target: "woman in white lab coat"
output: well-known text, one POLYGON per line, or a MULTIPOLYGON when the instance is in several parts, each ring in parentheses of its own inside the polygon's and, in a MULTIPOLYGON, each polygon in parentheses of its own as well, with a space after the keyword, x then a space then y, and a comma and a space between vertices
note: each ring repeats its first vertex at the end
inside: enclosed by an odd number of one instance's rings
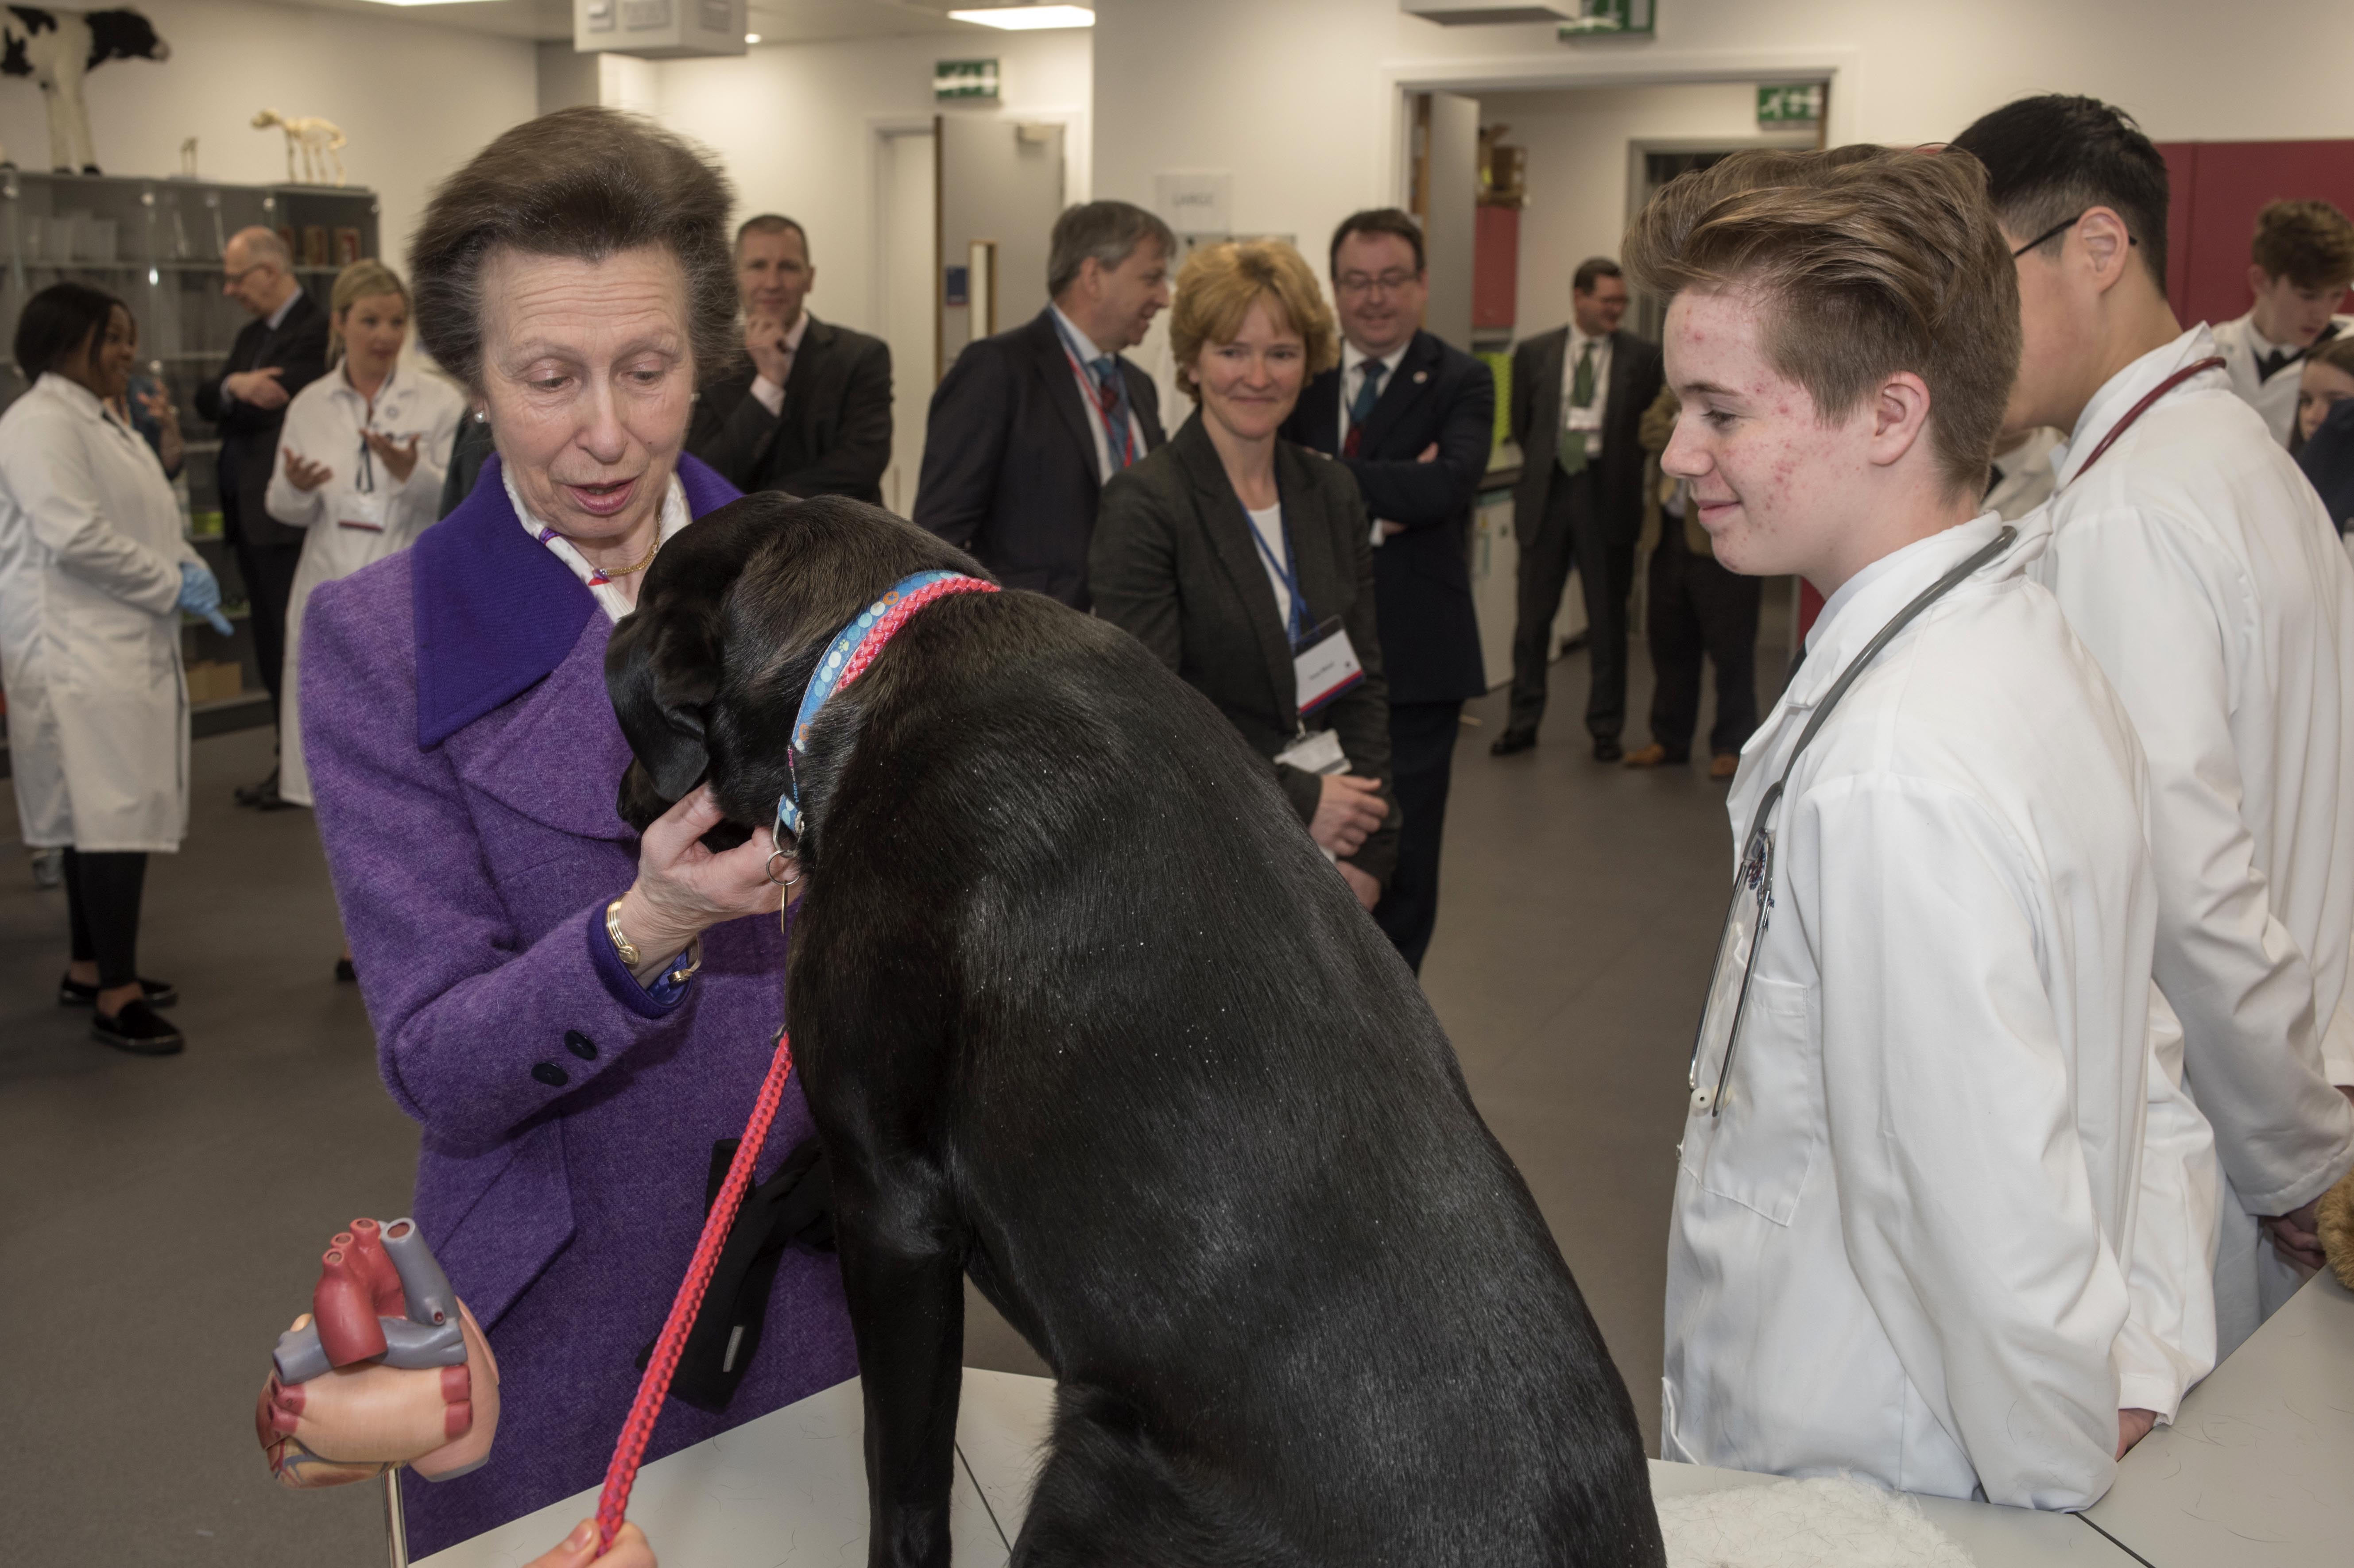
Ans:
POLYGON ((154 1010, 176 998, 166 983, 139 979, 135 964, 139 907, 147 853, 175 852, 186 828, 189 720, 180 648, 179 611, 217 612, 219 588, 186 539, 178 503, 152 448, 106 410, 128 387, 135 339, 130 313, 117 299, 84 285, 62 282, 35 295, 20 316, 13 346, 19 370, 35 383, 0 420, 0 536, 10 541, 5 604, 9 692, 38 690, 17 762, 45 779, 42 832, 69 843, 67 875, 73 961, 61 986, 61 1001, 95 1004, 95 1037, 137 1054, 167 1054, 182 1049, 182 1035, 154 1010))
MULTIPOLYGON (((331 297, 329 373, 299 391, 289 406, 265 505, 278 522, 309 529, 291 592, 281 692, 298 694, 301 635, 306 602, 313 589, 405 548, 437 517, 440 492, 464 402, 452 384, 427 370, 399 362, 408 336, 410 301, 402 280, 379 261, 362 260, 339 272, 331 297)), ((281 705, 279 793, 287 801, 308 807, 313 798, 302 747, 299 700, 281 705)))

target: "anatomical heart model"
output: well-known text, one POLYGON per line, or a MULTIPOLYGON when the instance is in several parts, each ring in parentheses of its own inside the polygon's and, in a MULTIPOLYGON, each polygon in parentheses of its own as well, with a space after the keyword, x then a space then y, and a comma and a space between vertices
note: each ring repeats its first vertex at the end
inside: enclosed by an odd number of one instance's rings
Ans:
POLYGON ((281 1337, 256 1412, 258 1436, 280 1484, 297 1489, 329 1487, 376 1477, 395 1467, 407 1467, 430 1481, 464 1474, 488 1459, 498 1419, 498 1371, 482 1331, 453 1290, 412 1220, 356 1219, 330 1244, 309 1312, 281 1337))

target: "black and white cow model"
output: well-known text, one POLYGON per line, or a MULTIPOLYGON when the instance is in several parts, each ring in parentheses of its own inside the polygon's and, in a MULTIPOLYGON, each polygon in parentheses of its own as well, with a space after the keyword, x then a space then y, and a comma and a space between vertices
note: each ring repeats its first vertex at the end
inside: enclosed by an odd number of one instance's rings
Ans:
POLYGON ((0 23, 0 75, 33 78, 44 94, 48 113, 52 166, 57 172, 99 174, 82 87, 84 74, 111 59, 145 58, 160 62, 169 59, 170 48, 142 14, 130 8, 81 12, 8 6, 0 23))

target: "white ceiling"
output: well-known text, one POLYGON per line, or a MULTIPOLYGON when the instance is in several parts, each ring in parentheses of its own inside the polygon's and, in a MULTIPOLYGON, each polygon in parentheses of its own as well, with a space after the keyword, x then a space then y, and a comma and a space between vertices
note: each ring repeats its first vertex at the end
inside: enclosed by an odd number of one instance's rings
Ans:
MULTIPOLYGON (((760 35, 764 43, 791 43, 920 34, 992 36, 992 29, 949 20, 944 12, 965 0, 750 0, 748 30, 760 35)), ((279 0, 306 8, 345 12, 520 38, 560 39, 572 37, 572 0, 461 0, 457 3, 399 6, 366 0, 279 0)))

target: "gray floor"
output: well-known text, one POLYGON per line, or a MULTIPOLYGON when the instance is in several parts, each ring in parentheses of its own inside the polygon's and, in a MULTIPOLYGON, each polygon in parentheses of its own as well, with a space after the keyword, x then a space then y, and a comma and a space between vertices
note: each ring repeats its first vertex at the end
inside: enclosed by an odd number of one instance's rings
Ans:
MULTIPOLYGON (((376 1081, 368 1026, 355 993, 329 978, 340 942, 334 907, 307 812, 258 816, 228 804, 230 787, 267 770, 268 733, 252 730, 196 744, 195 817, 185 853, 153 863, 142 968, 179 983, 190 1050, 173 1061, 127 1060, 87 1040, 85 1017, 53 1003, 65 951, 62 895, 35 890, 20 853, 0 849, 0 1561, 27 1568, 204 1564, 297 1568, 382 1562, 381 1509, 371 1489, 281 1494, 266 1475, 250 1417, 270 1343, 306 1301, 323 1240, 355 1213, 397 1213, 408 1204, 418 1139, 376 1081)), ((1722 789, 1691 768, 1640 775, 1591 761, 1577 719, 1586 682, 1580 656, 1554 668, 1555 717, 1534 753, 1499 761, 1486 752, 1502 720, 1500 697, 1475 704, 1458 755, 1439 928, 1424 977, 1484 1114, 1524 1172, 1580 1282, 1655 1440, 1664 1239, 1690 1035, 1722 905, 1729 848, 1722 789)), ((1029 1350, 976 1300, 968 1327, 968 1362, 1007 1371, 1042 1371, 1029 1350)), ((1787 612, 1769 602, 1765 648, 1784 646, 1787 612)), ((1650 676, 1637 653, 1633 712, 1645 712, 1650 676)), ((1778 689, 1781 658, 1761 658, 1761 695, 1778 689)))

